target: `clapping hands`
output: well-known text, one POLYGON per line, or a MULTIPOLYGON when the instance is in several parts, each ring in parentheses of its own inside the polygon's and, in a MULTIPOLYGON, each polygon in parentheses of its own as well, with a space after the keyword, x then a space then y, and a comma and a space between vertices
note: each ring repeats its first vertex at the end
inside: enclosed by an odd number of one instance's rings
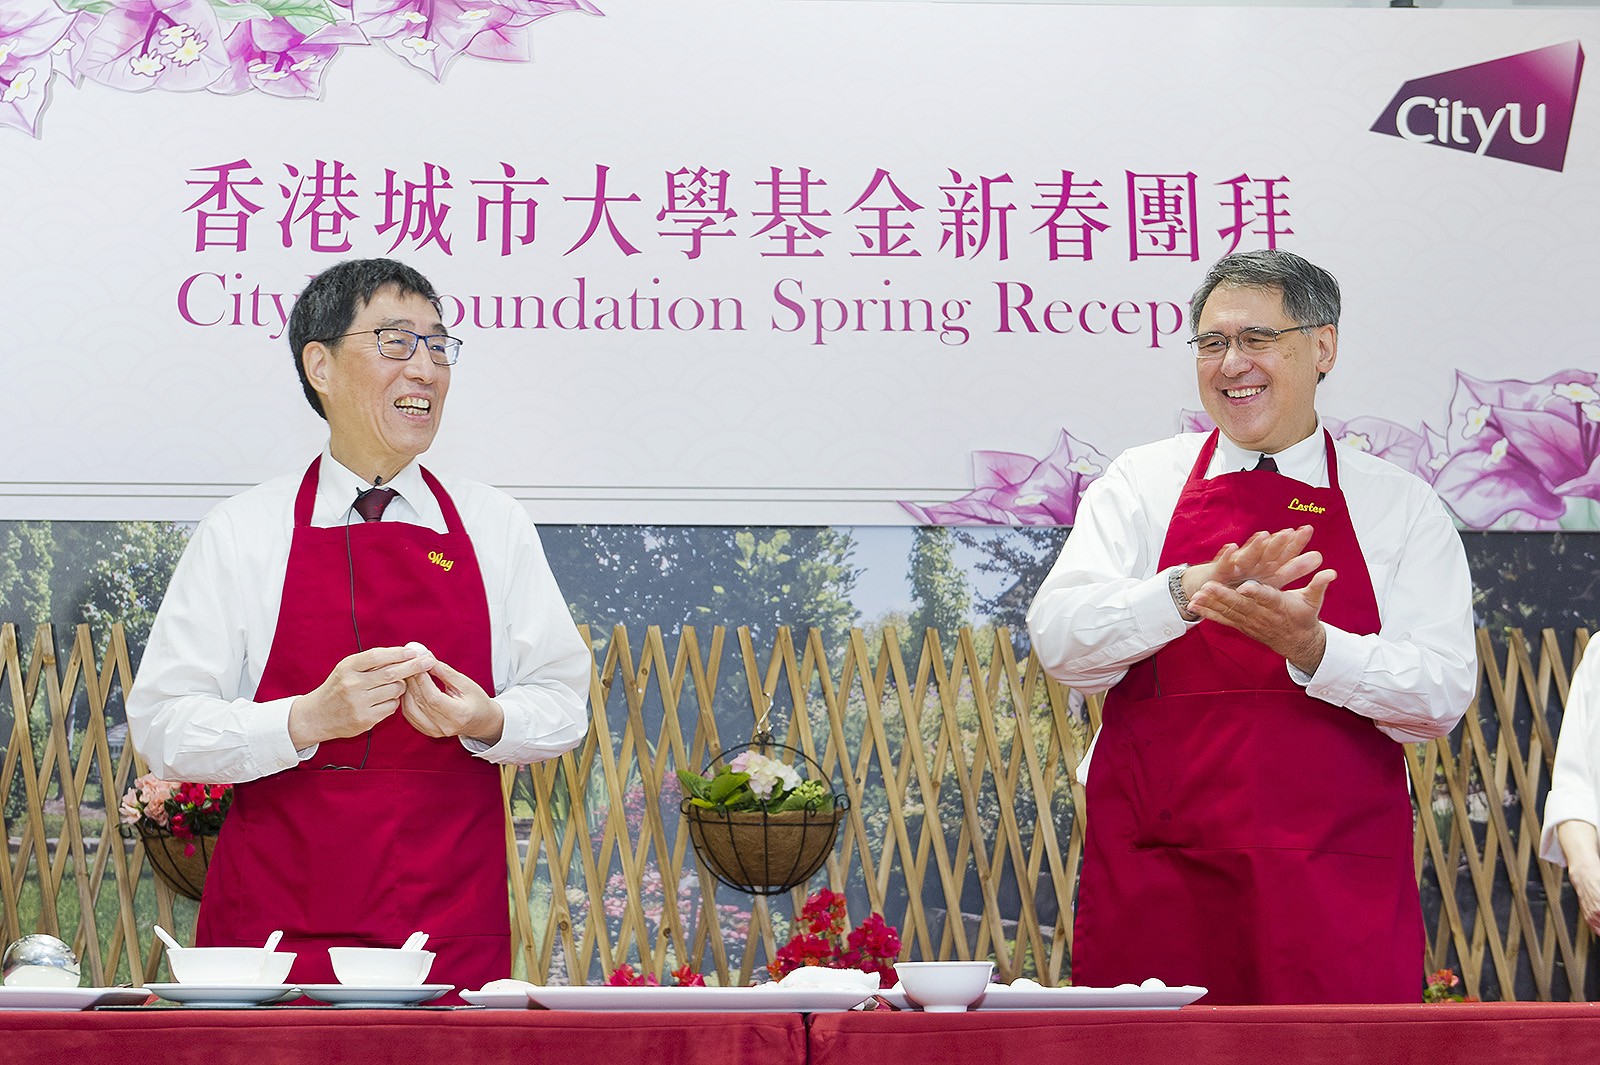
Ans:
POLYGON ((1255 533, 1242 545, 1230 543, 1223 546, 1211 562, 1190 567, 1182 578, 1194 614, 1238 630, 1274 650, 1303 673, 1314 673, 1322 658, 1327 641, 1318 615, 1328 586, 1337 576, 1335 571, 1321 569, 1322 553, 1304 550, 1311 540, 1312 527, 1308 525, 1293 529, 1255 533), (1305 587, 1288 591, 1284 588, 1310 575, 1311 579, 1305 587))

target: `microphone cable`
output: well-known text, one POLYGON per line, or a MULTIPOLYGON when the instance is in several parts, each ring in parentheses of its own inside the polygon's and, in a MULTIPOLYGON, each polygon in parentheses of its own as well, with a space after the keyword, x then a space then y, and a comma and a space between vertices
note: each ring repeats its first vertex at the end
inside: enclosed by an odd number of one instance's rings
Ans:
MULTIPOLYGON (((344 523, 344 535, 347 557, 347 568, 349 584, 350 613, 358 654, 365 649, 359 630, 354 574, 353 553, 350 530, 350 516, 362 499, 382 485, 382 477, 378 476, 370 489, 358 490, 354 499, 346 511, 344 523)), ((357 766, 324 765, 322 769, 337 770, 360 770, 366 765, 371 752, 373 736, 373 728, 366 730, 366 745, 362 758, 357 766)))

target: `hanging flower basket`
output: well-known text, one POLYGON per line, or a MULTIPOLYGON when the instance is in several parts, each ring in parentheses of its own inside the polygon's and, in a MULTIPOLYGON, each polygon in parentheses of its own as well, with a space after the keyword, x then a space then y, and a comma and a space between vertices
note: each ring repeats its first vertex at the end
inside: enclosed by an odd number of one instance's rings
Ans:
POLYGON ((207 870, 220 828, 233 800, 232 785, 166 781, 148 773, 136 779, 123 798, 119 809, 122 835, 130 839, 136 834, 143 841, 154 875, 175 892, 198 901, 202 893, 207 870))
POLYGON ((754 742, 714 757, 705 775, 680 770, 678 774, 686 795, 680 806, 698 856, 719 881, 740 891, 761 895, 774 895, 804 884, 831 855, 839 824, 849 807, 847 797, 832 793, 816 762, 794 748, 770 744, 770 735, 761 732, 754 742), (795 767, 804 763, 814 771, 810 779, 802 780, 795 767), (768 755, 766 751, 791 753, 789 760, 768 755))
POLYGON ((174 836, 171 832, 140 822, 137 828, 153 873, 174 892, 197 901, 201 899, 210 859, 216 843, 216 837, 209 835, 181 838, 174 836), (193 854, 186 853, 192 847, 193 854))
POLYGON ((683 807, 694 848, 716 879, 738 890, 757 895, 776 895, 802 884, 818 871, 832 852, 838 826, 848 809, 842 797, 832 797, 840 801, 820 809, 769 813, 708 810, 691 806, 686 799, 683 807))

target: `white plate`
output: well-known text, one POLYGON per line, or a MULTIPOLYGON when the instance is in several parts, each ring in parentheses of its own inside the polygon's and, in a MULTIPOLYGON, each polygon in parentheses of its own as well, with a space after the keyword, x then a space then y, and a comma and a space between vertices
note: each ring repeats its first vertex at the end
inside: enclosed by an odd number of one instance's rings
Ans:
MULTIPOLYGON (((993 983, 974 1008, 986 1011, 1005 1010, 1128 1009, 1174 1009, 1195 1001, 1206 993, 1206 988, 1191 985, 1145 988, 1130 985, 1110 988, 1084 987, 1018 987, 993 983)), ((878 993, 884 1000, 901 1009, 919 1009, 901 990, 892 989, 878 993)))
POLYGON ((516 988, 508 990, 497 990, 463 991, 460 998, 471 1004, 493 1009, 528 1009, 533 1007, 528 989, 516 988))
POLYGON ((62 987, 17 986, 13 987, 0 987, 0 1009, 13 1010, 82 1010, 105 1005, 143 1005, 150 997, 150 990, 144 987, 130 988, 62 987))
POLYGON ((298 987, 308 997, 314 1000, 339 1006, 382 1007, 420 1004, 436 998, 453 989, 453 984, 425 984, 406 986, 369 986, 338 984, 303 984, 298 987))
POLYGON ((299 995, 295 985, 273 984, 232 985, 189 983, 150 983, 148 989, 164 999, 188 1005, 235 1008, 248 1007, 270 1003, 299 995))
POLYGON ((872 997, 872 992, 860 990, 775 988, 770 986, 758 987, 534 987, 526 993, 535 1004, 550 1009, 632 1012, 644 1011, 749 1012, 834 1012, 848 1010, 872 997))

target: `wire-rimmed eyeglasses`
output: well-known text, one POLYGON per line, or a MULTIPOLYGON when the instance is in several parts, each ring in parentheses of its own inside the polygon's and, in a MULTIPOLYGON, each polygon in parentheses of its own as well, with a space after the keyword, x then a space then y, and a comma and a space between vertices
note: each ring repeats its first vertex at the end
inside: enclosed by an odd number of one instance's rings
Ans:
POLYGON ((1214 332, 1197 335, 1186 342, 1193 350, 1196 358, 1203 361, 1223 358, 1233 343, 1237 342, 1240 352, 1247 355, 1258 355, 1273 350, 1279 338, 1289 333, 1320 328, 1329 322, 1299 325, 1277 330, 1264 327, 1251 327, 1243 329, 1235 336, 1214 332))
POLYGON ((378 354, 386 358, 398 361, 408 361, 415 352, 419 344, 425 342, 431 361, 437 365, 452 366, 458 361, 462 340, 444 334, 422 335, 406 329, 394 327, 386 327, 343 334, 337 337, 323 338, 324 342, 354 336, 371 334, 377 337, 378 354))

